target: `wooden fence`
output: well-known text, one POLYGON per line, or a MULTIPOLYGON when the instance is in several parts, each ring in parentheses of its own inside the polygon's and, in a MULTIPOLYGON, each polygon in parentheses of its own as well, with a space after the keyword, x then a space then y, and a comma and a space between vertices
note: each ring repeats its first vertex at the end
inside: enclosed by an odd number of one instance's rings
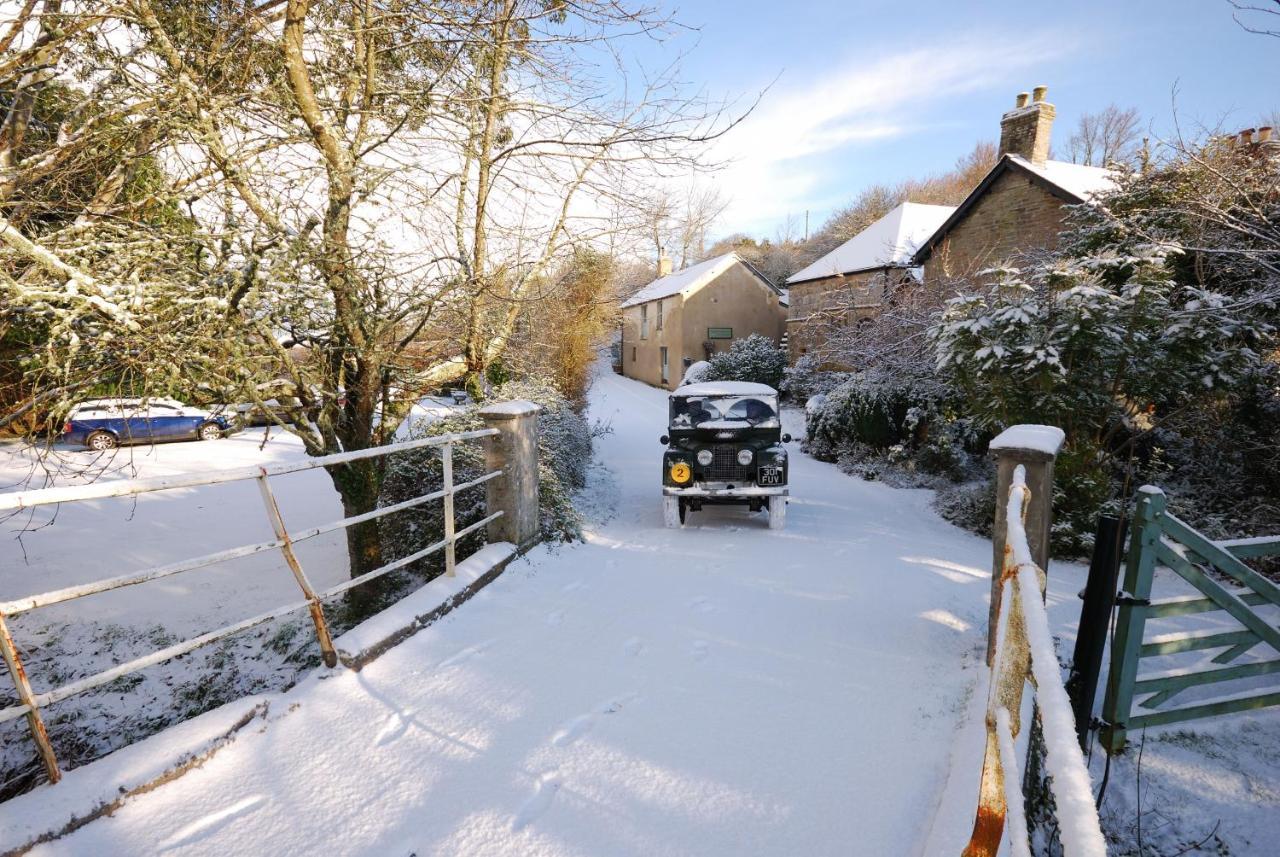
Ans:
POLYGON ((188 476, 103 481, 92 484, 0 494, 0 513, 53 504, 126 496, 256 479, 275 538, 270 541, 244 545, 106 579, 0 602, 0 647, 21 704, 0 710, 0 723, 25 715, 31 732, 52 783, 62 776, 39 710, 44 707, 304 608, 309 610, 325 665, 337 666, 337 657, 324 615, 323 602, 350 589, 443 550, 447 575, 454 575, 456 542, 505 515, 501 507, 461 530, 455 530, 453 496, 492 481, 505 472, 498 467, 469 482, 453 485, 452 457, 455 444, 502 434, 496 427, 438 436, 272 466, 239 468, 188 476), (79 680, 39 693, 34 692, 7 624, 7 618, 44 607, 192 571, 259 552, 279 549, 303 597, 299 600, 175 644, 79 680), (286 530, 271 487, 270 478, 430 447, 440 447, 443 466, 442 489, 365 513, 293 533, 286 530), (293 548, 302 541, 437 500, 444 504, 444 538, 435 544, 321 591, 314 590, 293 548))

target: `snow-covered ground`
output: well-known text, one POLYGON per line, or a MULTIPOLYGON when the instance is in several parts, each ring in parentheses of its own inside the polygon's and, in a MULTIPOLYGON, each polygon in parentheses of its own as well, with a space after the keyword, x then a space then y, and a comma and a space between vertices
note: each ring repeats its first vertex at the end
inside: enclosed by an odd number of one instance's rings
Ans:
MULTIPOLYGON (((971 827, 982 749, 985 626, 992 545, 944 523, 929 508, 930 494, 859 481, 792 449, 792 505, 784 532, 768 531, 764 517, 733 508, 694 513, 683 531, 663 530, 658 484, 666 394, 604 372, 592 391, 592 416, 614 427, 596 443, 602 461, 583 500, 593 518, 586 545, 536 549, 463 607, 358 672, 319 670, 271 702, 265 724, 246 729, 201 766, 33 854, 60 854, 828 855, 957 855, 971 827)), ((1208 835, 1202 854, 1271 854, 1280 838, 1280 720, 1274 711, 1148 731, 1141 767, 1145 854, 1168 857, 1208 835)), ((30 566, 12 542, 3 545, 3 593, 22 594, 268 535, 256 491, 213 502, 192 491, 166 509, 106 500, 25 537, 30 566)), ((279 559, 263 557, 263 568, 226 576, 206 590, 165 591, 106 605, 112 621, 209 627, 240 615, 242 593, 272 603, 295 594, 279 559)), ((258 451, 255 436, 161 448, 138 464, 144 474, 302 454, 285 439, 258 451)), ((1113 764, 1104 815, 1117 854, 1137 853, 1138 735, 1133 750, 1113 764)), ((1050 570, 1049 613, 1064 656, 1071 650, 1084 569, 1056 561, 1050 570)), ((290 527, 335 518, 338 502, 327 482, 287 487, 276 486, 290 527)), ((337 541, 302 559, 320 582, 342 576, 345 550, 337 541)), ((0 806, 0 831, 42 795, 43 788, 0 806)), ((788 413, 788 431, 800 436, 799 414, 788 413)), ((1096 752, 1092 766, 1096 787, 1104 754, 1096 752)), ((68 614, 65 621, 99 621, 95 615, 68 614)))
POLYGON ((795 453, 792 508, 785 532, 770 532, 763 517, 735 509, 696 513, 685 531, 663 530, 658 487, 665 395, 635 383, 604 374, 593 391, 592 416, 613 423, 598 451, 612 471, 594 485, 617 515, 591 530, 587 544, 554 550, 539 548, 461 609, 357 673, 316 674, 287 694, 265 732, 243 736, 199 768, 41 851, 50 854, 108 853, 553 854, 920 854, 947 777, 952 744, 978 678, 991 545, 948 526, 927 510, 929 495, 861 482, 795 453))
MULTIPOLYGON (((0 519, 0 598, 10 599, 120 574, 273 537, 257 486, 249 481, 35 509, 0 519)), ((277 551, 268 551, 203 569, 34 611, 9 620, 34 688, 40 692, 182 640, 299 599, 297 584, 277 551)), ((77 766, 172 723, 244 694, 286 688, 308 667, 316 647, 304 614, 280 620, 53 706, 44 713, 64 765, 77 766)), ((40 454, 15 442, 0 443, 0 490, 132 477, 156 477, 295 460, 306 456, 299 440, 286 434, 255 429, 223 440, 121 448, 105 455, 61 445, 40 454)), ((341 505, 326 473, 312 470, 271 480, 285 520, 292 530, 342 518, 341 505)), ((27 785, 40 770, 22 719, 0 725, 0 791, 27 785)), ((300 559, 316 587, 330 586, 347 576, 346 548, 341 531, 299 543, 300 559)), ((6 678, 0 684, 2 705, 16 701, 6 678)))

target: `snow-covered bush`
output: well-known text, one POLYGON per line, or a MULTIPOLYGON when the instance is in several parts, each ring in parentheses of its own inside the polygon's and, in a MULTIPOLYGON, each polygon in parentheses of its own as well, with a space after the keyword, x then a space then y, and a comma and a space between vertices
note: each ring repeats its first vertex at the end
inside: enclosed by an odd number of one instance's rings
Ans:
POLYGON ((738 381, 760 383, 777 389, 781 386, 787 361, 786 354, 769 338, 759 334, 753 334, 745 338, 735 341, 729 350, 712 355, 704 381, 738 381))
POLYGON ((928 425, 943 408, 936 391, 876 370, 869 370, 853 374, 825 395, 809 417, 808 450, 822 460, 834 460, 842 448, 852 443, 860 443, 881 451, 901 442, 911 446, 926 436, 928 425))
POLYGON ((804 355, 798 359, 794 365, 785 368, 781 391, 785 393, 794 401, 805 401, 815 396, 825 394, 848 379, 850 373, 822 370, 819 362, 813 355, 804 355))
MULTIPOLYGON (((1280 254, 1280 234, 1275 231, 1275 163, 1208 150, 1143 174, 1126 175, 1102 206, 1077 206, 1056 256, 997 271, 995 284, 976 284, 951 302, 931 333, 939 378, 954 389, 979 428, 991 432, 1022 422, 1058 425, 1068 437, 1056 467, 1054 551, 1077 553, 1089 548, 1097 513, 1130 500, 1136 485, 1153 480, 1193 498, 1178 511, 1196 524, 1228 509, 1273 507, 1280 467, 1265 451, 1274 445, 1257 391, 1276 370, 1275 331, 1280 282, 1264 261, 1280 254), (1257 480, 1245 472, 1270 472, 1257 480)), ((1280 521, 1280 514, 1264 514, 1254 522, 1280 521)))
MULTIPOLYGON (((584 487, 592 453, 592 431, 587 422, 549 381, 510 381, 493 389, 492 400, 525 399, 539 404, 539 469, 540 521, 543 540, 554 542, 581 539, 581 520, 573 505, 572 493, 584 487)), ((380 518, 380 533, 384 560, 389 561, 408 556, 444 538, 443 508, 441 502, 430 502, 380 518)), ((441 449, 433 447, 396 454, 389 463, 378 503, 382 507, 441 489, 443 482, 441 449)), ((455 445, 453 452, 454 484, 474 480, 484 473, 483 450, 479 440, 455 445)), ((455 496, 455 525, 458 531, 486 516, 484 487, 475 487, 455 496)), ((477 412, 472 411, 413 429, 411 438, 474 430, 486 427, 477 412)), ((443 571, 443 552, 437 552, 409 567, 417 575, 430 579, 443 571)), ((484 544, 483 528, 459 541, 457 555, 463 558, 484 544)))
POLYGON ((698 383, 708 380, 708 376, 712 369, 711 364, 706 361, 696 361, 691 364, 685 372, 681 382, 681 386, 698 383))

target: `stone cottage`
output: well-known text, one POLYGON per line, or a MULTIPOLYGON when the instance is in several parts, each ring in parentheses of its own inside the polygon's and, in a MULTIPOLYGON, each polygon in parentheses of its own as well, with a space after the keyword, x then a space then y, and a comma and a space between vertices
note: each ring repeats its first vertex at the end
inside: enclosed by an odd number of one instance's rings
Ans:
POLYGON ((1002 115, 998 162, 977 186, 919 248, 914 257, 914 264, 923 266, 925 287, 944 291, 949 282, 969 278, 983 270, 1024 253, 1056 249, 1068 212, 1066 207, 1089 201, 1094 195, 1113 187, 1112 173, 1106 169, 1049 159, 1051 130, 1056 112, 1054 105, 1046 101, 1047 87, 1037 86, 1031 94, 1019 93, 1014 109, 1002 115))
POLYGON ((751 265, 732 252, 672 273, 670 260, 664 256, 659 261, 658 278, 622 303, 621 374, 657 386, 672 388, 679 384, 687 365, 730 347, 734 341, 758 333, 779 343, 783 337, 787 312, 783 292, 751 265))
POLYGON ((893 290, 919 277, 919 270, 913 266, 912 258, 922 241, 931 235, 954 211, 954 207, 909 203, 901 204, 846 242, 788 278, 790 304, 787 325, 788 350, 791 363, 808 353, 819 354, 832 327, 851 325, 877 314, 893 290))

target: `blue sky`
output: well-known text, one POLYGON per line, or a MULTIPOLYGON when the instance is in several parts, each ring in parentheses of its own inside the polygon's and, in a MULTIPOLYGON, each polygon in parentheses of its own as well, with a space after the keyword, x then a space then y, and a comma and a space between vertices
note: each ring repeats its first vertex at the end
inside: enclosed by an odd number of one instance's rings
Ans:
POLYGON ((827 0, 784 2, 690 0, 674 7, 678 20, 691 28, 645 50, 647 63, 666 61, 684 50, 682 78, 716 95, 739 95, 745 102, 774 82, 755 113, 716 147, 716 156, 733 162, 711 179, 731 202, 718 231, 774 236, 789 216, 802 228, 806 208, 814 226, 865 186, 945 170, 979 140, 997 138, 999 115, 1012 106, 1015 94, 1044 83, 1057 110, 1053 142, 1061 148, 1081 114, 1114 103, 1139 108, 1157 139, 1173 133, 1175 112, 1184 131, 1221 126, 1230 131, 1256 124, 1259 117, 1280 107, 1280 39, 1247 33, 1234 21, 1228 0, 1061 0, 1054 2, 949 2, 945 0, 827 0))

